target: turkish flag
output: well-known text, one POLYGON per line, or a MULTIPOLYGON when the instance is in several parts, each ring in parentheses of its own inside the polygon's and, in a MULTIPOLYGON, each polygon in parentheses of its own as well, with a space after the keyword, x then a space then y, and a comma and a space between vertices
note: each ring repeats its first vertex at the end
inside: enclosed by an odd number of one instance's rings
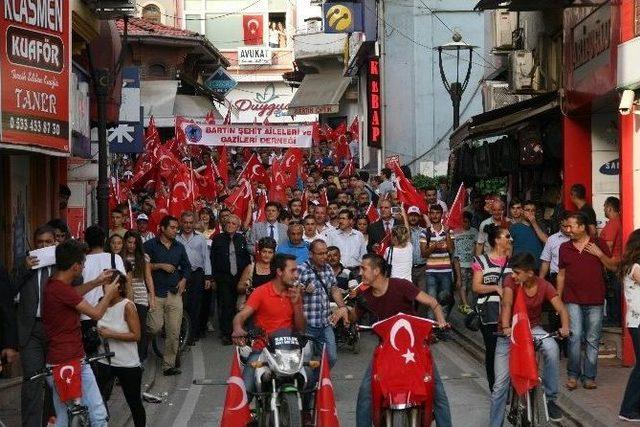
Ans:
POLYGON ((381 417, 383 401, 394 395, 406 396, 413 403, 422 403, 426 406, 421 426, 430 426, 433 416, 433 408, 428 409, 428 405, 432 405, 435 388, 435 383, 433 377, 433 362, 428 344, 433 325, 432 321, 400 313, 379 322, 373 326, 374 331, 380 338, 380 343, 374 351, 372 366, 372 401, 374 421, 375 426, 383 425, 381 417))
POLYGON ((152 151, 153 149, 161 144, 161 141, 158 129, 157 128, 153 116, 151 116, 149 120, 149 124, 146 130, 145 135, 144 147, 145 151, 152 151))
POLYGON ((284 176, 282 173, 278 173, 275 177, 269 188, 269 198, 271 201, 278 202, 282 204, 287 204, 286 188, 288 187, 284 176))
POLYGON ((349 130, 352 134, 352 135, 355 140, 359 140, 359 117, 355 116, 350 126, 349 125, 349 130))
POLYGON ((258 212, 257 213, 255 221, 258 222, 262 222, 266 221, 266 203, 268 202, 268 198, 267 196, 263 194, 259 194, 257 197, 258 212))
POLYGON ((304 155, 302 149, 298 148, 290 148, 287 149, 281 162, 281 169, 285 174, 285 181, 288 187, 293 187, 297 184, 298 172, 303 163, 304 155))
POLYGON ((66 402, 82 397, 81 359, 77 359, 60 365, 57 365, 52 368, 52 374, 55 386, 61 401, 66 402))
POLYGON ((428 212, 429 210, 426 200, 415 188, 409 179, 406 178, 398 163, 394 162, 390 165, 395 176, 397 191, 397 199, 404 204, 406 210, 411 206, 417 206, 423 212, 428 212))
POLYGON ((214 125, 216 124, 215 112, 213 110, 209 110, 206 115, 204 120, 207 124, 214 125))
POLYGON ((244 35, 243 37, 245 45, 263 45, 263 15, 243 15, 243 29, 244 35))
POLYGON ((333 141, 337 141, 341 136, 344 136, 347 130, 346 121, 342 121, 331 133, 331 138, 333 141))
POLYGON ((392 234, 390 233, 386 233, 383 239, 379 242, 379 246, 377 251, 376 252, 377 255, 384 257, 384 255, 387 249, 391 246, 392 240, 392 234))
POLYGON ((167 215, 169 215, 168 206, 169 208, 169 200, 166 193, 165 193, 164 189, 162 189, 156 193, 154 201, 155 203, 155 208, 152 213, 149 219, 149 229, 152 233, 157 234, 159 225, 162 219, 167 215))
POLYGON ((448 215, 445 221, 445 225, 452 230, 458 230, 463 228, 463 213, 467 195, 466 190, 463 183, 461 184, 458 191, 453 203, 448 213, 448 215))
POLYGON ((339 165, 342 160, 347 160, 347 161, 351 160, 351 154, 346 138, 347 137, 343 134, 338 137, 336 142, 334 156, 337 165, 339 165))
POLYGON ((354 175, 355 173, 355 167, 354 163, 352 159, 347 162, 345 166, 339 174, 339 178, 348 178, 354 175))
POLYGON ((260 162, 258 156, 254 153, 249 160, 245 166, 244 170, 240 173, 240 178, 244 178, 250 182, 259 182, 263 184, 268 187, 271 185, 271 180, 265 169, 260 162))
POLYGON ((206 167, 202 174, 201 174, 194 170, 193 172, 194 176, 194 180, 197 188, 197 192, 199 196, 203 197, 209 201, 214 200, 217 196, 215 177, 215 173, 210 162, 206 167))
POLYGON ((514 300, 512 322, 511 347, 509 354, 509 366, 511 381, 518 395, 522 395, 538 384, 539 377, 532 335, 522 287, 518 286, 514 300))
POLYGON ((251 413, 248 401, 247 394, 240 367, 238 350, 233 352, 233 357, 230 375, 227 381, 227 389, 222 417, 220 427, 231 427, 246 426, 251 420, 251 413))
POLYGON ((366 211, 365 214, 369 220, 370 224, 371 223, 378 221, 380 218, 379 212, 372 202, 370 202, 369 206, 366 211))
POLYGON ((327 352, 325 347, 323 347, 320 369, 320 373, 315 400, 315 405, 316 411, 315 415, 316 419, 315 425, 319 427, 339 427, 339 422, 333 387, 330 375, 330 370, 327 352))
POLYGON ((249 182, 243 178, 224 201, 224 204, 236 215, 243 221, 245 220, 249 207, 249 203, 252 196, 252 190, 249 182))
POLYGON ((217 146, 218 156, 218 165, 217 169, 219 178, 220 176, 225 183, 226 184, 230 183, 229 182, 228 159, 228 155, 226 146, 217 146))

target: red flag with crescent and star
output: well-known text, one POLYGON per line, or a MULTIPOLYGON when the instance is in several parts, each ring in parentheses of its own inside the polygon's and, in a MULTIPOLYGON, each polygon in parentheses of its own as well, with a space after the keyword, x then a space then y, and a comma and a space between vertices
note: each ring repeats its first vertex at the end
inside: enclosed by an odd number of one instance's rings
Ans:
POLYGON ((57 365, 52 368, 52 374, 57 392, 62 402, 67 402, 82 397, 81 359, 78 359, 67 362, 63 364, 57 365))
POLYGON ((263 45, 263 15, 243 15, 243 39, 245 45, 263 45))
POLYGON ((467 194, 463 183, 459 188, 453 203, 450 208, 446 219, 444 223, 449 229, 454 230, 459 230, 463 228, 463 214, 464 208, 466 204, 466 198, 467 194))
POLYGON ((246 164, 244 169, 241 173, 239 177, 240 179, 244 178, 250 182, 259 182, 263 184, 268 188, 269 188, 271 184, 271 180, 267 172, 263 166, 260 162, 258 155, 254 153, 251 157, 246 164))
POLYGON ((217 170, 218 172, 218 176, 221 177, 224 182, 228 185, 229 181, 228 160, 228 155, 226 146, 217 146, 218 158, 218 166, 217 170))
POLYGON ((285 173, 284 177, 286 183, 288 187, 292 187, 296 185, 298 176, 298 172, 302 163, 303 165, 304 155, 302 149, 298 148, 290 148, 286 150, 286 151, 281 162, 281 171, 285 173))
POLYGON ((427 203, 425 197, 421 196, 412 183, 405 175, 397 162, 392 162, 390 165, 392 171, 395 175, 395 181, 398 200, 403 203, 406 211, 411 206, 417 206, 421 212, 428 212, 429 208, 427 203))
POLYGON ((365 214, 369 220, 370 223, 377 222, 380 218, 380 216, 378 211, 376 207, 373 203, 374 202, 370 202, 369 206, 366 211, 365 214))
POLYGON ((339 427, 339 421, 332 382, 331 380, 329 362, 326 348, 323 347, 320 369, 320 375, 315 399, 316 417, 316 421, 315 425, 319 427, 339 427))
POLYGON ((516 292, 513 307, 511 342, 511 348, 509 352, 509 366, 511 381, 518 395, 522 395, 538 384, 539 377, 530 324, 522 287, 518 286, 516 292))
POLYGON ((249 181, 242 179, 225 200, 224 203, 229 209, 243 221, 246 218, 252 196, 252 189, 249 181))
POLYGON ((251 414, 247 394, 240 367, 238 350, 233 352, 233 357, 230 374, 227 380, 227 389, 222 417, 220 427, 233 427, 246 426, 251 420, 251 414))

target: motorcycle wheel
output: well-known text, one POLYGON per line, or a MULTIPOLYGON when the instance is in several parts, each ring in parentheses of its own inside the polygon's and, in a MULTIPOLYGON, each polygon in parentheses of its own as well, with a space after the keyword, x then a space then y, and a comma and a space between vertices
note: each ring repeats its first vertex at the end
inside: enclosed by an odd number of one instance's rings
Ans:
POLYGON ((410 413, 405 410, 391 410, 391 427, 411 427, 410 413))
POLYGON ((291 393, 285 393, 281 395, 280 403, 278 411, 279 411, 280 425, 284 427, 302 427, 302 414, 298 406, 298 395, 291 393))

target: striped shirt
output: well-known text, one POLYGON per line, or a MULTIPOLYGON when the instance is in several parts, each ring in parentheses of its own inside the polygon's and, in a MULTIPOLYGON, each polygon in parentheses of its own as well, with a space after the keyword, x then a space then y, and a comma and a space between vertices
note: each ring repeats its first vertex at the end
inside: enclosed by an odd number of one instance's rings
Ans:
MULTIPOLYGON (((426 272, 437 273, 441 273, 452 272, 452 265, 451 256, 447 248, 435 248, 426 261, 426 272)), ((427 227, 423 233, 423 239, 426 239, 430 243, 446 242, 447 236, 450 232, 445 232, 444 225, 441 230, 437 231, 432 227, 427 227)))

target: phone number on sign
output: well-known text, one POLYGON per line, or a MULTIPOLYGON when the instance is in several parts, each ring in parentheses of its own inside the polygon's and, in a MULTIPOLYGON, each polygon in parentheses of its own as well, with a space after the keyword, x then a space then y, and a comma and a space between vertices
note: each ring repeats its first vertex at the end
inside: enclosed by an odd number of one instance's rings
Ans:
POLYGON ((61 136, 61 126, 57 123, 39 119, 9 116, 8 121, 9 129, 13 130, 36 133, 55 136, 61 136))

